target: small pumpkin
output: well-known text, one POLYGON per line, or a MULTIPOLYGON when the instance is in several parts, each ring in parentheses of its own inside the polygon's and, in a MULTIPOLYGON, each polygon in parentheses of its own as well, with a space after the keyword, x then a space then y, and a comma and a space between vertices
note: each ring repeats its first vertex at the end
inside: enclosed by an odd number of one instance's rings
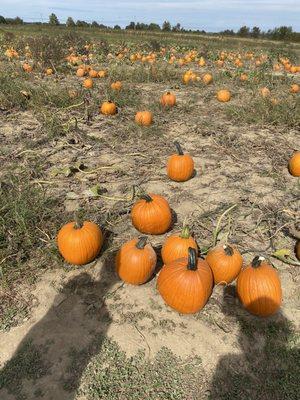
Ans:
POLYGON ((290 174, 296 177, 300 177, 300 151, 296 151, 290 159, 288 163, 288 167, 290 174))
POLYGON ((197 244, 195 240, 191 235, 188 226, 184 226, 181 233, 176 233, 166 238, 162 247, 161 253, 164 264, 168 264, 173 261, 180 258, 187 257, 189 248, 194 248, 198 255, 198 248, 197 244))
POLYGON ((240 76, 240 81, 244 82, 248 80, 248 75, 246 73, 242 73, 240 76))
POLYGON ((192 158, 189 154, 184 154, 180 145, 177 141, 174 143, 177 150, 178 154, 174 154, 169 157, 167 164, 167 174, 170 179, 179 182, 183 182, 189 180, 193 176, 194 172, 194 162, 192 158))
POLYGON ((53 73, 53 69, 52 68, 48 68, 45 70, 45 74, 48 76, 52 75, 53 73))
POLYGON ((89 89, 91 89, 93 86, 93 80, 90 78, 88 78, 84 80, 83 83, 84 88, 89 89))
POLYGON ((265 317, 274 314, 280 307, 282 300, 281 282, 277 272, 273 267, 269 265, 263 257, 256 256, 253 260, 252 263, 242 270, 237 279, 237 293, 242 304, 252 314, 265 317))
POLYGON ((23 63, 22 67, 24 71, 28 73, 32 72, 33 68, 28 62, 24 62, 26 63, 23 63))
POLYGON ((150 234, 162 234, 166 232, 171 226, 172 218, 171 210, 169 204, 166 199, 162 196, 154 194, 146 194, 141 197, 133 206, 131 212, 131 217, 134 227, 138 230, 143 233, 150 234))
POLYGON ((77 77, 83 77, 86 73, 86 72, 85 68, 78 68, 76 72, 77 77))
POLYGON ((234 281, 240 272, 242 267, 243 261, 242 257, 239 251, 233 247, 229 245, 222 246, 218 246, 210 250, 206 256, 206 260, 212 270, 215 284, 228 284, 234 281))
POLYGON ((98 77, 101 78, 102 78, 106 77, 107 73, 105 70, 100 70, 98 73, 98 77))
POLYGON ((300 86, 297 84, 292 84, 290 88, 290 92, 294 94, 300 92, 300 86))
POLYGON ((97 256, 101 249, 103 242, 103 235, 101 230, 96 223, 88 221, 81 222, 77 220, 74 222, 69 222, 60 229, 57 236, 57 242, 59 251, 66 261, 75 265, 81 265, 89 263, 97 256))
POLYGON ((94 70, 95 69, 90 69, 88 74, 90 74, 88 75, 92 78, 97 78, 98 76, 98 71, 94 70))
POLYGON ((263 98, 265 98, 269 96, 270 96, 271 92, 270 91, 267 87, 264 87, 260 89, 260 93, 263 98))
POLYGON ((161 96, 160 102, 163 107, 172 107, 176 105, 176 96, 170 92, 167 92, 161 96))
POLYGON ((148 111, 140 111, 136 113, 135 118, 135 122, 140 125, 143 126, 149 126, 152 124, 153 120, 153 116, 152 112, 148 111))
POLYGON ((203 83, 207 85, 210 84, 213 80, 213 76, 209 73, 207 73, 203 75, 202 79, 203 83))
POLYGON ((163 266, 157 281, 157 287, 160 294, 166 303, 171 307, 181 313, 188 314, 195 313, 202 309, 208 300, 212 292, 213 284, 213 278, 211 270, 206 261, 201 259, 197 258, 197 251, 193 248, 188 248, 188 257, 175 260, 163 266))
POLYGON ((124 244, 117 254, 116 261, 116 270, 120 278, 126 282, 135 285, 139 285, 148 281, 152 275, 156 266, 157 258, 156 254, 151 244, 147 244, 147 237, 138 238, 136 238, 124 244))
POLYGON ((110 101, 107 101, 103 103, 100 108, 100 112, 105 115, 115 115, 117 112, 117 108, 116 104, 110 101))
POLYGON ((231 95, 230 91, 226 89, 222 89, 217 92, 217 97, 218 101, 222 102, 226 102, 230 101, 231 97, 231 95))
POLYGON ((121 81, 118 81, 111 83, 111 89, 117 91, 121 90, 122 86, 122 82, 121 81))

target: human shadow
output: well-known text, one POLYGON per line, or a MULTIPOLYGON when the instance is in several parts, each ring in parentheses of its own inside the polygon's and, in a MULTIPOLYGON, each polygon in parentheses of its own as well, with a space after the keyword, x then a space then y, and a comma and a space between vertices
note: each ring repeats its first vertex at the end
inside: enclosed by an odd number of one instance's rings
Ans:
POLYGON ((33 399, 54 400, 71 400, 75 398, 81 377, 91 357, 101 352, 101 345, 111 321, 110 315, 105 303, 105 299, 117 279, 112 266, 112 257, 107 257, 100 272, 100 277, 94 280, 88 272, 81 272, 67 282, 61 289, 44 317, 35 324, 21 342, 12 358, 6 363, 0 373, 0 400, 29 400, 33 399))
POLYGON ((224 290, 222 311, 230 318, 230 325, 239 324, 239 342, 241 354, 229 354, 222 357, 218 363, 212 381, 208 399, 213 400, 223 400, 228 399, 235 400, 294 400, 299 399, 300 351, 295 346, 296 333, 292 323, 279 312, 274 316, 266 318, 255 317, 242 308, 238 302, 234 286, 228 286, 224 290))

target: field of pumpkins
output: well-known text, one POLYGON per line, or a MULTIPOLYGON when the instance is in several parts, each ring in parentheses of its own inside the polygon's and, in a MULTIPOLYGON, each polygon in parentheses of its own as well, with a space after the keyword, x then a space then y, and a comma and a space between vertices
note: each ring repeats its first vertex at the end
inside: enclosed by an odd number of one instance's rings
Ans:
MULTIPOLYGON (((24 37, 0 40, 0 133, 2 150, 1 193, 6 204, 0 204, 13 228, 4 234, 2 261, 3 297, 2 316, 3 340, 9 340, 24 322, 29 330, 41 307, 48 309, 61 293, 70 281, 86 273, 98 287, 87 286, 93 300, 78 287, 73 296, 82 296, 89 319, 87 323, 91 332, 100 326, 130 355, 140 348, 153 355, 164 345, 182 357, 193 353, 201 357, 204 367, 213 369, 220 357, 237 346, 241 319, 254 329, 256 325, 276 322, 283 315, 293 324, 299 323, 300 207, 300 55, 298 47, 295 51, 243 42, 226 47, 222 41, 195 44, 135 42, 129 37, 126 42, 109 39, 76 41, 61 49, 62 39, 46 42, 44 53, 35 50, 37 39, 24 37), (59 60, 51 52, 51 45, 62 53, 59 60), (16 311, 12 314, 5 312, 13 305, 16 311), (107 315, 102 319, 103 306, 107 315)), ((72 311, 57 318, 62 325, 65 318, 81 325, 80 316, 72 311)))

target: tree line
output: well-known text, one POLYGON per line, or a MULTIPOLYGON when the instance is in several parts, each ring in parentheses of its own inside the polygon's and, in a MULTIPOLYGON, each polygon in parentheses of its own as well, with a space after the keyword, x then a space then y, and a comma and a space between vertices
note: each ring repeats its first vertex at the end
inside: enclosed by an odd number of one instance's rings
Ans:
MULTIPOLYGON (((255 26, 251 28, 243 25, 237 32, 228 29, 217 33, 209 33, 212 34, 216 34, 226 36, 235 36, 245 38, 257 38, 286 41, 293 41, 300 42, 300 32, 294 32, 292 27, 284 26, 276 27, 267 31, 262 31, 259 27, 255 26)), ((148 24, 137 22, 130 22, 125 28, 125 30, 150 31, 177 32, 205 34, 208 33, 204 30, 192 30, 183 28, 179 22, 173 27, 169 21, 164 21, 162 25, 152 22, 148 24)), ((122 28, 118 25, 114 25, 114 27, 110 27, 95 21, 89 23, 83 20, 77 20, 76 23, 72 17, 68 17, 65 24, 61 24, 57 16, 53 13, 49 16, 49 20, 47 24, 56 26, 60 25, 64 25, 70 28, 75 27, 90 27, 102 29, 106 29, 121 30, 122 28)), ((0 15, 0 24, 11 24, 20 25, 26 23, 20 17, 12 18, 6 18, 0 15)), ((40 21, 34 24, 42 24, 40 21)))

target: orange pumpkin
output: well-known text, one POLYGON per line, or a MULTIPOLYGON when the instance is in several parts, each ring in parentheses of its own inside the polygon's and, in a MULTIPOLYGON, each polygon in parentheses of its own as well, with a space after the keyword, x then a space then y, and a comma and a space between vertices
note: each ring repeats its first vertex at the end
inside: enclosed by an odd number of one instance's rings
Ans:
POLYGON ((32 72, 33 68, 32 67, 29 63, 25 62, 22 66, 24 71, 28 73, 32 72))
POLYGON ((63 226, 58 233, 57 238, 58 249, 65 260, 71 264, 78 265, 89 263, 97 256, 101 249, 103 242, 103 236, 100 228, 94 222, 85 221, 82 223, 77 221, 73 222, 70 222, 63 226))
POLYGON ((164 264, 168 264, 173 261, 180 258, 187 257, 189 248, 194 248, 198 255, 198 249, 197 244, 193 237, 190 234, 188 226, 184 226, 181 233, 176 233, 166 238, 162 247, 161 253, 164 264))
POLYGON ((246 73, 242 73, 240 76, 240 81, 242 81, 243 82, 248 80, 248 75, 246 73))
POLYGON ((145 126, 149 126, 152 124, 153 120, 153 114, 149 111, 140 111, 136 113, 135 118, 135 122, 140 125, 145 126))
POLYGON ((184 154, 182 149, 179 143, 175 141, 175 145, 177 149, 178 154, 174 154, 169 157, 167 164, 167 174, 170 179, 179 182, 183 182, 189 180, 193 176, 194 172, 194 162, 192 158, 189 154, 184 154))
POLYGON ((290 174, 296 177, 300 177, 300 151, 297 152, 296 151, 290 159, 288 165, 288 167, 290 174))
POLYGON ((188 257, 175 260, 164 266, 160 272, 157 282, 157 287, 160 294, 166 303, 171 307, 181 313, 188 314, 197 312, 203 308, 211 294, 213 286, 213 278, 211 270, 206 261, 201 259, 197 259, 197 251, 193 248, 188 248, 188 257))
POLYGON ((292 84, 290 88, 290 92, 294 94, 300 92, 300 86, 297 84, 292 84))
POLYGON ((105 70, 100 70, 98 73, 98 77, 102 78, 106 77, 107 73, 105 70))
POLYGON ((222 102, 226 102, 230 101, 231 97, 231 95, 230 91, 226 89, 222 89, 217 92, 217 97, 218 101, 222 102))
POLYGON ((93 86, 93 80, 90 78, 88 78, 83 81, 83 86, 88 89, 91 89, 93 86))
POLYGON ((121 90, 122 86, 122 85, 121 81, 117 81, 112 83, 111 84, 111 89, 114 90, 118 91, 121 90))
POLYGON ((218 246, 210 250, 206 256, 206 260, 212 270, 215 284, 228 284, 235 280, 241 270, 243 262, 242 256, 238 250, 228 245, 218 246))
POLYGON ((86 70, 83 68, 78 68, 76 72, 77 77, 82 77, 86 74, 86 70))
POLYGON ((269 94, 271 94, 269 89, 266 87, 264 87, 260 89, 260 94, 261 94, 263 98, 265 98, 269 96, 271 95, 269 94))
POLYGON ((141 195, 141 199, 136 202, 132 208, 131 213, 131 217, 134 227, 138 230, 143 233, 150 234, 163 234, 170 228, 172 220, 172 216, 170 207, 166 199, 159 195, 153 194, 141 195))
POLYGON ((282 300, 282 295, 280 279, 275 269, 267 263, 263 257, 256 256, 253 260, 251 264, 246 267, 239 275, 237 281, 237 292, 241 302, 246 309, 252 314, 260 316, 269 316, 275 313, 280 307, 282 300))
POLYGON ((90 69, 89 72, 89 76, 92 78, 97 78, 98 76, 98 72, 96 70, 92 69, 90 69))
POLYGON ((211 74, 207 73, 203 75, 202 79, 203 83, 207 85, 211 83, 213 80, 213 76, 211 74))
POLYGON ((176 103, 176 96, 173 94, 169 92, 163 94, 160 100, 161 105, 165 107, 173 107, 176 103))
POLYGON ((45 70, 45 74, 49 76, 53 74, 53 69, 52 68, 48 68, 45 70))
POLYGON ((110 101, 107 101, 103 103, 100 108, 100 112, 105 115, 115 115, 117 112, 117 108, 116 104, 110 101))
POLYGON ((155 251, 150 244, 146 244, 147 240, 147 237, 141 237, 140 239, 136 238, 124 244, 119 251, 116 258, 116 271, 121 279, 126 282, 135 285, 139 285, 148 281, 152 275, 156 266, 157 258, 155 251))

